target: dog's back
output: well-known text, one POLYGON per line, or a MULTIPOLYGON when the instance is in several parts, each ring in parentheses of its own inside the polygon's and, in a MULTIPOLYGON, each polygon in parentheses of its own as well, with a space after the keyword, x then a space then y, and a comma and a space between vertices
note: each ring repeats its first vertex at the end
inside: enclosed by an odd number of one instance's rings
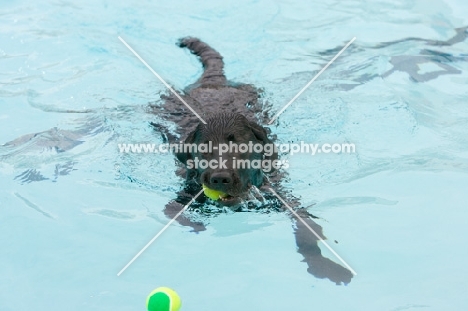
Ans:
MULTIPOLYGON (((181 96, 186 102, 193 109, 204 119, 218 113, 238 113, 244 116, 250 121, 254 121, 262 123, 268 118, 267 111, 260 99, 260 92, 254 86, 247 84, 233 83, 227 80, 224 71, 224 64, 222 56, 214 49, 207 44, 196 38, 190 37, 179 39, 178 46, 189 49, 193 54, 199 57, 204 69, 203 73, 199 79, 193 84, 187 87, 181 96)), ((194 130, 200 120, 186 107, 182 103, 176 96, 170 94, 161 96, 164 101, 164 105, 158 106, 152 106, 153 112, 165 116, 165 119, 175 122, 182 133, 178 132, 182 137, 194 130)))

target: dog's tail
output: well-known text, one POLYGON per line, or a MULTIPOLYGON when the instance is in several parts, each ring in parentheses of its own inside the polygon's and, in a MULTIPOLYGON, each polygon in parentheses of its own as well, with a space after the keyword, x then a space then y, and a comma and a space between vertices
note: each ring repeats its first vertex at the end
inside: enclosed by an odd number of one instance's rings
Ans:
POLYGON ((224 63, 222 57, 219 52, 215 50, 207 44, 203 42, 196 38, 186 37, 179 40, 178 43, 179 47, 185 47, 189 49, 193 54, 199 56, 204 68, 204 71, 197 83, 202 86, 207 86, 212 85, 217 86, 222 85, 226 85, 227 81, 223 71, 224 63))

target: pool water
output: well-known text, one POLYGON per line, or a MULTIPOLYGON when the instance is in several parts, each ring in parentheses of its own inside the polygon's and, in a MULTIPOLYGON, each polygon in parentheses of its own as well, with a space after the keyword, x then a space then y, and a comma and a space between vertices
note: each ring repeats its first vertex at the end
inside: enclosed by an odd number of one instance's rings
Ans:
MULTIPOLYGON (((36 2, 19 0, 0 3, 0 310, 145 310, 145 297, 156 287, 167 286, 176 290, 182 298, 182 310, 463 310, 467 308, 468 177, 468 4, 462 1, 324 1, 313 3, 302 1, 231 1, 198 3, 191 1, 119 3, 108 1, 50 1, 36 2), (118 153, 117 143, 140 142, 163 142, 148 123, 164 119, 146 112, 148 103, 158 103, 166 88, 118 39, 120 35, 172 86, 179 90, 194 82, 203 70, 194 55, 174 45, 178 38, 189 35, 199 37, 217 49, 224 56, 226 76, 233 81, 250 83, 264 90, 263 98, 278 112, 354 35, 357 39, 270 127, 280 142, 355 143, 355 154, 285 155, 290 164, 284 186, 293 192, 321 226, 329 244, 358 274, 345 286, 310 275, 296 248, 291 220, 283 213, 217 213, 216 217, 199 216, 207 223, 207 231, 196 233, 175 223, 120 276, 116 274, 168 221, 162 210, 184 183, 175 174, 174 156, 167 154, 150 155, 118 153)), ((319 241, 323 255, 339 264, 339 260, 319 241)))

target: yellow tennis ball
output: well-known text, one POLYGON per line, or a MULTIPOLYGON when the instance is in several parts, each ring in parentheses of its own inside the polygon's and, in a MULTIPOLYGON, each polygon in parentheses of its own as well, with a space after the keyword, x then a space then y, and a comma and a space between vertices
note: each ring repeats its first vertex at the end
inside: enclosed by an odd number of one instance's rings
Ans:
POLYGON ((178 311, 181 306, 181 300, 178 294, 173 290, 167 287, 159 287, 152 291, 148 296, 146 302, 147 307, 148 311, 178 311))
POLYGON ((216 190, 208 188, 205 184, 201 185, 203 186, 204 194, 208 197, 213 200, 217 200, 221 197, 222 198, 227 196, 227 194, 221 191, 216 190))

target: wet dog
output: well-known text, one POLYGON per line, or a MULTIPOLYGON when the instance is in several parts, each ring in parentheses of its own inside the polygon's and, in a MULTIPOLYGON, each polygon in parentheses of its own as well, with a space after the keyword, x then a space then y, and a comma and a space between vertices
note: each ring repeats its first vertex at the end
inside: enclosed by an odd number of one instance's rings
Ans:
MULTIPOLYGON (((221 194, 218 200, 212 201, 203 195, 199 196, 195 204, 215 203, 219 205, 228 206, 234 210, 242 208, 268 208, 289 212, 282 204, 268 189, 272 187, 288 200, 290 206, 294 207, 299 216, 324 239, 321 227, 313 221, 313 216, 300 206, 298 200, 281 188, 281 181, 285 174, 280 168, 277 151, 265 148, 273 144, 274 139, 269 130, 260 125, 268 120, 268 109, 263 105, 260 92, 252 85, 228 82, 224 74, 224 65, 222 56, 207 44, 195 38, 187 37, 177 42, 180 47, 188 49, 200 59, 204 69, 203 73, 196 83, 186 88, 185 92, 179 95, 191 109, 184 105, 178 97, 172 94, 161 96, 165 104, 150 106, 153 112, 176 124, 176 131, 171 131, 161 124, 152 123, 156 130, 161 133, 165 142, 178 143, 182 137, 184 145, 211 146, 211 149, 195 148, 187 150, 177 150, 176 155, 180 165, 178 173, 185 175, 185 188, 177 193, 177 198, 166 205, 164 212, 170 219, 176 216, 204 186, 221 194), (238 149, 221 150, 221 146, 255 146, 259 148, 249 148, 242 152, 238 149), (238 160, 257 165, 245 165, 239 168, 238 160), (206 164, 210 163, 218 165, 194 165, 202 162, 206 164), (248 204, 254 201, 261 204, 248 204), (192 112, 199 113, 200 118, 192 112)), ((308 272, 319 278, 327 278, 339 285, 351 282, 352 272, 327 258, 323 257, 317 243, 318 238, 312 234, 304 224, 290 215, 294 225, 294 233, 298 249, 308 266, 308 272)), ((182 214, 176 219, 180 224, 192 227, 195 232, 206 230, 203 223, 193 221, 182 214)))

